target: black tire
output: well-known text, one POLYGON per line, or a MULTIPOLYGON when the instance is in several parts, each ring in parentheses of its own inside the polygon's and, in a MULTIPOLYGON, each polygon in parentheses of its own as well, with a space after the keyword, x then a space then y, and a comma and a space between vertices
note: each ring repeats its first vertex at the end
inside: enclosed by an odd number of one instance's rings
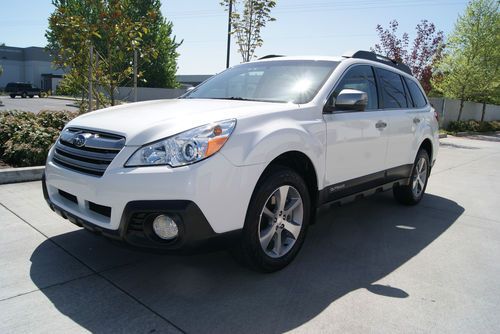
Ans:
POLYGON ((15 98, 17 96, 14 94, 10 94, 11 99, 12 98, 15 98))
POLYGON ((395 186, 393 189, 394 198, 399 202, 406 205, 415 205, 419 203, 423 197, 425 192, 430 173, 430 162, 429 156, 426 150, 420 149, 418 153, 412 168, 412 172, 410 177, 410 181, 408 185, 403 185, 395 186), (426 174, 425 181, 422 180, 423 186, 418 184, 419 182, 417 179, 418 175, 419 164, 422 160, 425 161, 425 166, 421 169, 425 171, 426 174), (415 185, 417 188, 415 191, 415 185))
POLYGON ((21 98, 26 98, 27 97, 27 93, 25 92, 24 91, 21 95, 21 98))
MULTIPOLYGON (((303 244, 311 215, 311 202, 309 192, 306 184, 300 175, 288 168, 279 166, 271 169, 259 181, 253 194, 248 208, 242 235, 242 240, 236 247, 236 256, 252 269, 263 272, 273 272, 281 269, 288 265, 295 257, 303 244), (272 232, 274 237, 269 240, 274 243, 277 232, 280 225, 283 232, 279 232, 282 239, 285 232, 284 246, 288 242, 290 246, 286 253, 279 257, 270 257, 264 250, 259 238, 261 231, 260 223, 263 210, 265 205, 268 204, 274 194, 283 186, 289 186, 295 194, 299 194, 302 201, 302 224, 298 233, 298 237, 291 239, 292 234, 281 224, 274 219, 269 219, 268 223, 269 229, 276 232, 272 232)), ((289 216, 286 218, 284 214, 282 218, 289 220, 283 222, 288 225, 295 218, 289 216)), ((277 218, 279 209, 276 209, 276 216, 277 218)), ((281 217, 281 210, 279 214, 281 217)))
POLYGON ((33 98, 35 96, 33 95, 29 95, 29 98, 33 98))

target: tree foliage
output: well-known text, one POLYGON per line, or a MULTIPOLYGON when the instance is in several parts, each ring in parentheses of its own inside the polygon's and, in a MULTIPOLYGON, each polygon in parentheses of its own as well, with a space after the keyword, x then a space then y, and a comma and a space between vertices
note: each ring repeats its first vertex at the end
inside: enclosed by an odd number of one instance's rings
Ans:
MULTIPOLYGON (((3 68, 0 64, 0 77, 3 73, 3 68)), ((4 43, 0 43, 0 46, 5 46, 5 44, 4 43)))
POLYGON ((172 37, 172 22, 166 21, 161 12, 161 0, 130 0, 131 4, 128 13, 133 19, 138 21, 145 16, 151 11, 155 13, 154 19, 148 22, 147 28, 149 32, 143 36, 144 43, 148 45, 155 45, 157 52, 157 57, 148 62, 139 65, 143 73, 142 80, 139 81, 139 86, 163 88, 174 88, 179 86, 175 78, 177 70, 177 59, 179 56, 177 49, 183 42, 177 42, 175 36, 172 37))
POLYGON ((241 54, 243 62, 247 62, 255 57, 255 49, 263 45, 263 40, 261 34, 262 29, 266 26, 267 22, 276 21, 271 15, 271 11, 276 5, 276 0, 223 0, 219 3, 228 11, 230 1, 233 6, 231 18, 231 34, 235 35, 238 46, 238 52, 241 54))
MULTIPOLYGON (((97 98, 98 103, 104 104, 102 90, 110 97, 111 105, 115 104, 116 87, 131 83, 133 71, 133 52, 137 49, 139 61, 144 65, 154 62, 159 56, 162 45, 158 45, 159 39, 167 35, 154 34, 151 29, 156 28, 159 21, 166 24, 156 8, 143 9, 148 4, 154 3, 158 6, 157 1, 119 0, 52 0, 53 4, 56 8, 49 18, 49 28, 46 33, 48 44, 47 48, 54 57, 54 63, 61 68, 69 69, 68 86, 79 87, 85 97, 88 84, 88 70, 92 67, 92 79, 95 89, 94 94, 97 98), (94 51, 94 58, 91 63, 89 57, 91 45, 94 51), (139 3, 143 4, 142 11, 138 10, 139 3)), ((162 53, 164 57, 176 55, 174 41, 174 53, 162 53)), ((145 75, 140 68, 137 76, 142 79, 145 75)), ((171 63, 167 69, 171 71, 171 63)))
POLYGON ((500 80, 499 76, 500 54, 500 22, 499 3, 495 0, 474 0, 469 3, 464 14, 459 16, 454 29, 447 42, 448 50, 438 67, 439 74, 433 82, 434 86, 447 97, 461 99, 461 104, 458 121, 460 120, 463 107, 463 102, 469 100, 479 102, 500 104, 500 80))
POLYGON ((431 80, 433 73, 433 68, 437 61, 441 59, 444 47, 444 35, 442 31, 438 31, 433 23, 423 19, 416 27, 416 35, 410 46, 409 34, 405 32, 400 38, 397 34, 399 24, 395 19, 389 23, 389 27, 384 29, 381 25, 377 25, 376 29, 379 35, 380 43, 375 45, 372 51, 408 65, 416 78, 421 82, 422 86, 427 93, 432 89, 431 80))

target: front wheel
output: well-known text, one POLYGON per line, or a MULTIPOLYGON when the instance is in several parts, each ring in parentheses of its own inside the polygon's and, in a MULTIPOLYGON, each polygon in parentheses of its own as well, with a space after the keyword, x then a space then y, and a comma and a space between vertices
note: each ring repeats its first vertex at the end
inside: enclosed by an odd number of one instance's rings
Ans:
POLYGON ((420 149, 418 153, 413 166, 409 185, 398 186, 394 187, 393 192, 395 199, 399 202, 406 205, 414 205, 419 203, 425 192, 430 171, 429 156, 426 150, 420 149))
POLYGON ((288 265, 295 257, 303 244, 310 217, 311 204, 307 186, 302 178, 293 170, 283 167, 273 169, 263 177, 256 187, 248 209, 243 231, 242 242, 238 245, 240 257, 252 268, 264 272, 273 272, 281 269, 288 265))
POLYGON ((17 96, 14 94, 10 94, 11 99, 12 98, 15 98, 17 96))
POLYGON ((21 98, 26 98, 27 97, 27 93, 25 92, 24 91, 21 95, 21 98))

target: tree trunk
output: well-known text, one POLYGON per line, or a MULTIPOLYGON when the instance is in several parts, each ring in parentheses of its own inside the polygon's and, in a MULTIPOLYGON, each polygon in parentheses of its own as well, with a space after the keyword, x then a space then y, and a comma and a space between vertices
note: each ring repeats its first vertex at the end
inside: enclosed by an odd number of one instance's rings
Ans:
POLYGON ((481 118, 481 122, 485 121, 484 120, 486 107, 486 102, 483 102, 482 111, 481 118))
POLYGON ((114 106, 115 104, 115 100, 114 89, 115 89, 114 85, 111 85, 110 88, 110 94, 111 106, 114 106))
POLYGON ((442 108, 442 114, 440 118, 440 125, 441 127, 444 123, 444 122, 446 115, 446 111, 445 113, 446 107, 446 97, 443 97, 442 108))
POLYGON ((460 101, 460 107, 457 121, 460 121, 461 119, 462 113, 463 111, 464 101, 462 98, 460 101))
POLYGON ((250 56, 251 40, 252 36, 253 12, 253 0, 250 0, 248 1, 249 5, 249 24, 247 40, 247 51, 245 63, 250 61, 250 56))

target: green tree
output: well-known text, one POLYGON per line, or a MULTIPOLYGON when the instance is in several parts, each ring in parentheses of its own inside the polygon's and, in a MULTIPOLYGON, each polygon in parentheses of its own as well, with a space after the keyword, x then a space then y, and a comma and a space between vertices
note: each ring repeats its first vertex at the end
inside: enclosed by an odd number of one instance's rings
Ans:
POLYGON ((261 31, 269 21, 275 21, 275 18, 271 17, 271 9, 276 6, 276 0, 223 0, 219 3, 228 11, 230 1, 233 7, 231 18, 232 34, 236 36, 236 41, 239 47, 238 50, 242 57, 243 62, 247 62, 255 57, 255 49, 263 45, 263 40, 261 36, 261 31))
MULTIPOLYGON (((0 77, 3 73, 3 68, 0 64, 0 77)), ((3 104, 2 100, 0 100, 0 106, 4 105, 3 104)))
MULTIPOLYGON (((159 52, 155 40, 151 38, 146 38, 150 33, 149 29, 158 19, 158 13, 153 10, 146 11, 139 17, 134 17, 130 14, 136 10, 137 0, 53 0, 53 4, 56 8, 49 18, 49 28, 46 33, 48 43, 47 47, 54 57, 54 63, 58 66, 70 70, 69 87, 80 87, 83 97, 87 94, 89 66, 92 70, 93 94, 101 105, 105 104, 103 95, 99 94, 102 90, 109 96, 111 105, 116 103, 115 98, 117 86, 131 84, 133 69, 133 58, 134 50, 138 51, 140 64, 146 65, 158 58, 159 52), (91 45, 94 52, 94 57, 92 63, 89 56, 91 45)), ((143 78, 143 71, 139 71, 138 78, 143 78)))
POLYGON ((500 103, 499 85, 500 45, 500 24, 499 3, 495 0, 472 0, 468 5, 464 14, 459 16, 454 29, 447 43, 447 52, 438 66, 438 74, 433 81, 433 86, 447 97, 461 99, 458 120, 461 119, 463 108, 465 101, 473 101, 485 103, 500 103))
MULTIPOLYGON (((3 73, 3 68, 0 64, 0 77, 3 73)), ((4 43, 0 43, 0 47, 2 46, 6 46, 5 45, 4 43)))
POLYGON ((183 42, 177 42, 175 36, 172 37, 172 22, 166 21, 161 12, 161 0, 130 0, 131 4, 128 8, 129 10, 128 14, 135 20, 139 20, 150 12, 155 13, 154 19, 148 22, 147 28, 149 32, 143 36, 144 43, 148 45, 152 44, 155 45, 158 55, 149 62, 138 64, 143 74, 142 80, 139 81, 139 86, 151 87, 172 88, 178 87, 178 83, 175 78, 177 70, 177 59, 179 55, 177 49, 183 42))

